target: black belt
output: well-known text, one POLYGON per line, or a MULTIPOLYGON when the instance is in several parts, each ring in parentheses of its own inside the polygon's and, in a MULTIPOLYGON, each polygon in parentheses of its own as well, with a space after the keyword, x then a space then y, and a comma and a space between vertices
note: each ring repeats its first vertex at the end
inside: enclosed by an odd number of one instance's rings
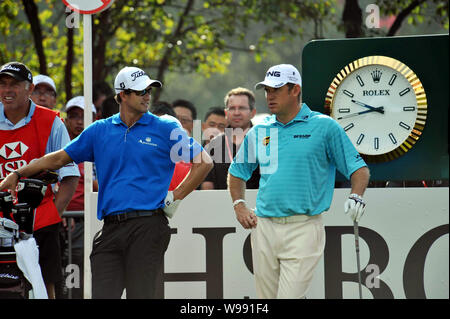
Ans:
POLYGON ((140 210, 127 212, 114 215, 109 215, 105 216, 103 220, 104 220, 105 223, 120 223, 126 221, 126 220, 141 217, 145 217, 152 216, 156 214, 160 214, 163 213, 162 209, 157 209, 155 210, 140 210))

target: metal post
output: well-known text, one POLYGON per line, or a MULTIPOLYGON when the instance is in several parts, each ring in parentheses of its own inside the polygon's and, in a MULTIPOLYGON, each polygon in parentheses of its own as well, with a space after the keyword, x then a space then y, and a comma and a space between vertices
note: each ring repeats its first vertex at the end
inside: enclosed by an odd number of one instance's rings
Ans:
MULTIPOLYGON (((83 21, 84 57, 84 97, 86 106, 84 110, 84 126, 85 128, 92 123, 92 111, 90 107, 92 103, 92 16, 89 14, 83 14, 83 21)), ((91 196, 88 196, 92 193, 93 177, 92 163, 88 162, 84 162, 84 183, 85 181, 84 190, 85 212, 88 217, 90 213, 91 201, 91 196)), ((91 298, 91 272, 88 254, 85 254, 84 259, 84 298, 91 298)), ((89 218, 84 218, 84 243, 85 251, 91 251, 91 241, 88 236, 91 225, 89 218)))

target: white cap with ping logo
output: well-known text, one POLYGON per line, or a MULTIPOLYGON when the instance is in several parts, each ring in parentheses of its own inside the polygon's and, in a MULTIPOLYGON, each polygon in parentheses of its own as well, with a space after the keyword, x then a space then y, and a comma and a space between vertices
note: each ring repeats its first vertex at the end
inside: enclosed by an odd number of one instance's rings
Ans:
POLYGON ((255 85, 255 89, 259 89, 265 86, 274 88, 278 88, 283 86, 288 83, 298 84, 298 85, 302 86, 302 82, 300 74, 298 70, 293 65, 287 64, 281 64, 270 67, 266 73, 264 81, 260 82, 255 85))

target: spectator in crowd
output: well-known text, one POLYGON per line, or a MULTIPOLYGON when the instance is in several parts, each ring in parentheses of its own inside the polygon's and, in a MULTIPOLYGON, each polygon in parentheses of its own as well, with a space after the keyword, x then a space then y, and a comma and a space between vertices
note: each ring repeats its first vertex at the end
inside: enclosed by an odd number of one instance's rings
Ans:
POLYGON ((55 84, 52 78, 46 75, 39 74, 33 78, 34 89, 31 96, 31 100, 36 104, 53 110, 56 108, 56 100, 57 92, 55 84))
MULTIPOLYGON (((84 217, 76 217, 72 219, 75 223, 74 227, 69 227, 68 231, 71 231, 72 249, 72 263, 78 265, 80 272, 80 282, 81 284, 79 288, 73 288, 73 293, 72 297, 75 299, 82 299, 83 295, 83 289, 84 253, 84 217)), ((83 96, 76 96, 67 102, 65 110, 67 115, 65 123, 67 129, 71 140, 77 137, 84 129, 84 114, 85 104, 83 96)), ((66 211, 84 211, 84 162, 78 163, 78 168, 80 172, 80 177, 76 191, 66 209, 66 211)), ((91 104, 92 117, 92 121, 95 121, 96 111, 94 104, 91 104)), ((96 179, 94 177, 93 184, 93 191, 98 192, 98 184, 96 179)))
MULTIPOLYGON (((66 127, 68 131, 71 140, 77 137, 84 129, 84 108, 85 110, 84 101, 84 96, 76 96, 71 99, 67 102, 65 110, 67 115, 66 123, 66 127)), ((96 115, 96 109, 93 103, 91 109, 93 117, 92 116, 92 121, 95 121, 96 115)), ((81 177, 79 183, 79 185, 81 181, 81 177)))
POLYGON ((188 133, 189 136, 192 136, 193 130, 193 122, 197 116, 197 111, 193 103, 189 101, 181 99, 173 101, 172 105, 175 112, 177 118, 181 123, 183 127, 188 133))
POLYGON ((102 108, 102 104, 106 99, 109 96, 113 95, 113 91, 109 85, 106 82, 102 81, 94 84, 93 89, 93 103, 96 109, 96 119, 100 119, 103 118, 102 113, 103 112, 102 108))
MULTIPOLYGON (((184 180, 189 173, 193 163, 185 162, 181 160, 181 161, 176 162, 173 175, 169 187, 169 191, 175 190, 180 183, 184 180)), ((178 126, 182 128, 182 125, 176 117, 176 115, 170 103, 163 101, 159 101, 152 106, 151 111, 154 115, 161 117, 170 119, 177 122, 178 126)))
MULTIPOLYGON (((0 156, 1 176, 13 177, 17 181, 22 177, 18 171, 22 166, 42 156, 62 149, 70 140, 68 133, 62 121, 55 111, 36 105, 30 98, 34 89, 33 78, 31 73, 27 66, 18 62, 9 62, 0 67, 0 142, 6 146, 13 143, 23 145, 20 152, 15 152, 13 156, 6 157, 0 156)), ((61 216, 74 193, 79 180, 79 170, 71 160, 58 170, 60 185, 58 192, 55 197, 51 185, 48 186, 43 200, 35 212, 34 231, 33 235, 39 248, 39 262, 49 298, 55 299, 55 283, 62 281, 61 251, 59 237, 59 231, 61 216)))
POLYGON ((104 100, 101 106, 102 113, 101 116, 104 120, 105 119, 118 113, 119 111, 119 105, 115 99, 113 95, 111 95, 104 100))
POLYGON ((202 124, 202 134, 204 142, 203 146, 207 145, 210 141, 212 139, 218 135, 223 133, 228 124, 225 114, 224 108, 218 106, 209 108, 204 118, 204 122, 202 124))
POLYGON ((150 109, 151 113, 157 116, 159 116, 167 114, 176 118, 176 114, 171 104, 165 101, 158 101, 154 103, 150 109))
MULTIPOLYGON (((253 126, 251 120, 256 115, 255 100, 254 93, 246 88, 239 87, 231 90, 227 93, 224 99, 226 118, 228 122, 228 126, 223 133, 214 138, 205 148, 208 151, 214 162, 214 166, 201 186, 201 190, 222 189, 227 189, 227 181, 228 169, 242 142, 248 130, 253 126)), ((258 189, 260 176, 258 167, 253 173, 246 185, 248 189, 258 189)))

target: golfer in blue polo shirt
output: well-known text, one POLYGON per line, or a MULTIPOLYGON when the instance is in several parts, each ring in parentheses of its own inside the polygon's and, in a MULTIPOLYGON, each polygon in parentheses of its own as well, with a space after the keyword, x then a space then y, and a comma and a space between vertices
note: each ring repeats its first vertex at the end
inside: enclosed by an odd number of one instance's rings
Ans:
MULTIPOLYGON (((112 117, 94 122, 62 150, 47 155, 17 170, 21 176, 27 177, 46 169, 55 170, 73 161, 77 163, 88 161, 95 162, 99 188, 97 217, 105 222, 101 232, 94 239, 91 256, 92 284, 92 298, 120 298, 125 288, 127 298, 154 298, 156 277, 162 266, 163 257, 170 239, 170 230, 167 217, 173 216, 181 200, 194 190, 204 179, 212 166, 211 158, 196 141, 189 137, 176 121, 160 118, 148 112, 151 88, 162 86, 161 82, 152 79, 141 69, 134 67, 125 67, 117 75, 115 81, 116 100, 120 105, 120 112, 112 117), (173 192, 168 190, 176 161, 192 162, 191 172, 186 178, 173 192)), ((10 174, 2 183, 2 188, 15 189, 17 182, 16 174, 10 174)))
POLYGON ((229 187, 237 219, 244 228, 254 228, 251 235, 252 254, 257 296, 261 298, 304 298, 310 285, 314 270, 323 253, 325 242, 325 232, 320 214, 329 209, 334 191, 335 173, 337 169, 352 182, 352 191, 345 204, 346 212, 354 221, 358 221, 364 212, 365 206, 362 196, 368 184, 370 174, 367 166, 339 124, 328 116, 313 111, 301 101, 301 76, 293 65, 283 64, 271 67, 266 74, 265 80, 256 85, 256 89, 264 87, 268 108, 273 115, 260 124, 255 126, 248 132, 240 149, 229 169, 229 187), (253 171, 259 165, 261 175, 255 210, 248 209, 245 202, 245 181, 249 179, 253 171))

